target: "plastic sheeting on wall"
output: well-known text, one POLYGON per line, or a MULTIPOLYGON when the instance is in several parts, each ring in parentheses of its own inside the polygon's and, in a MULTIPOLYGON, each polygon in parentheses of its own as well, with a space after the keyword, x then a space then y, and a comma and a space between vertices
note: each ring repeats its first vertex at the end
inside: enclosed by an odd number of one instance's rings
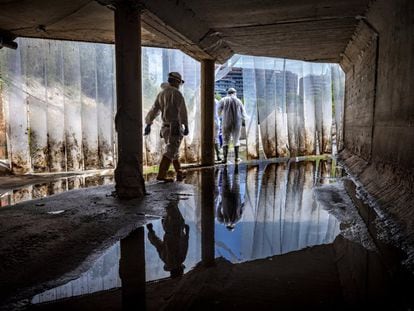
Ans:
POLYGON ((6 117, 8 123, 10 155, 13 171, 17 173, 33 172, 46 172, 75 171, 87 169, 110 168, 114 166, 114 146, 113 115, 116 107, 113 94, 114 84, 113 46, 107 45, 32 39, 18 39, 19 48, 15 50, 2 50, 0 54, 1 63, 0 72, 4 91, 2 95, 8 109, 6 117))
MULTIPOLYGON (((8 123, 10 158, 15 173, 73 171, 114 167, 116 139, 113 120, 116 109, 114 48, 112 45, 32 39, 18 39, 19 50, 1 50, 0 55, 1 64, 0 73, 4 86, 2 96, 8 111, 5 112, 8 123)), ((186 82, 181 89, 186 101, 189 117, 190 135, 184 138, 180 152, 181 159, 185 162, 194 163, 200 160, 200 65, 197 61, 179 51, 155 48, 142 48, 143 104, 144 116, 152 105, 159 91, 161 82, 166 82, 168 72, 177 71, 182 74, 186 82)), ((157 164, 163 151, 164 143, 159 134, 160 120, 156 120, 151 134, 144 140, 144 166, 157 164)))
POLYGON ((246 110, 250 118, 246 130, 247 158, 259 158, 259 150, 263 149, 265 157, 285 157, 303 155, 312 155, 332 152, 332 127, 334 127, 338 137, 338 144, 342 139, 342 122, 344 78, 344 73, 337 64, 312 63, 308 62, 273 58, 244 56, 237 55, 233 57, 235 61, 230 60, 231 66, 242 68, 244 102, 246 110), (335 119, 333 120, 332 106, 335 108, 335 119))
POLYGON ((338 66, 334 66, 332 69, 332 92, 334 107, 334 116, 335 126, 333 127, 334 131, 332 137, 333 141, 333 145, 339 150, 343 150, 343 143, 344 139, 343 137, 344 115, 345 79, 345 74, 342 69, 338 66))
POLYGON ((21 49, 14 51, 6 49, 1 54, 1 79, 3 94, 1 94, 5 108, 6 118, 9 129, 8 141, 10 157, 9 156, 13 171, 19 173, 28 172, 31 168, 31 161, 29 149, 29 132, 28 121, 27 98, 26 88, 22 88, 26 83, 21 58, 24 56, 21 49))
MULTIPOLYGON (((13 171, 17 173, 74 171, 87 169, 114 168, 116 153, 116 135, 113 122, 116 105, 114 47, 110 45, 20 38, 18 50, 1 49, 0 54, 0 71, 3 109, 8 128, 8 152, 13 171)), ((281 157, 329 153, 332 149, 332 128, 334 128, 334 142, 342 149, 344 85, 344 74, 338 65, 310 63, 283 59, 235 55, 226 65, 216 70, 216 79, 222 78, 233 67, 242 67, 244 102, 249 119, 246 126, 247 159, 259 158, 262 151, 266 157, 281 157)), ((186 82, 181 89, 186 101, 189 117, 190 134, 184 138, 180 152, 181 161, 188 163, 200 162, 201 113, 200 108, 200 63, 178 50, 152 48, 142 48, 143 111, 144 118, 161 89, 159 84, 166 82, 168 71, 179 71, 186 82)), ((165 144, 158 134, 162 123, 159 119, 154 122, 151 134, 144 138, 144 165, 153 165, 159 162, 165 144)))

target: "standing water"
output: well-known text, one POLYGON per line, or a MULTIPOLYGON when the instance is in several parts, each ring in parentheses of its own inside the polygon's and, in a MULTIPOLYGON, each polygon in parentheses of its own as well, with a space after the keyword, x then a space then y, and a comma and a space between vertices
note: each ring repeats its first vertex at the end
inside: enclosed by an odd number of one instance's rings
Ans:
POLYGON ((380 258, 356 210, 341 191, 332 190, 332 205, 319 201, 327 196, 315 195, 323 185, 340 190, 342 170, 336 166, 334 161, 312 161, 273 163, 267 162, 254 165, 222 166, 215 169, 189 171, 186 182, 197 186, 194 195, 188 194, 174 197, 166 204, 164 217, 134 231, 128 236, 110 247, 93 263, 88 271, 78 275, 73 275, 72 280, 57 287, 40 291, 30 299, 29 309, 52 310, 59 308, 70 310, 86 310, 92 305, 97 309, 105 307, 112 310, 144 307, 149 310, 188 308, 194 310, 227 309, 250 309, 255 306, 265 308, 278 303, 282 310, 294 310, 309 306, 319 309, 340 310, 345 306, 385 303, 397 310, 405 310, 406 300, 398 300, 392 288, 393 276, 380 258))

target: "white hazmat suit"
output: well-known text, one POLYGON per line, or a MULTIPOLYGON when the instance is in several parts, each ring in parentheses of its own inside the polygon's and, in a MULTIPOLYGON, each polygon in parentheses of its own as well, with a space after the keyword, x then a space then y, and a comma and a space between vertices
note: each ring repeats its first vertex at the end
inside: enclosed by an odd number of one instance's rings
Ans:
POLYGON ((228 146, 231 138, 233 139, 233 143, 235 147, 240 145, 239 138, 240 140, 240 134, 242 123, 247 120, 247 115, 244 107, 241 101, 237 98, 236 94, 229 94, 220 101, 218 105, 218 113, 222 118, 222 126, 223 142, 223 146, 228 146))
POLYGON ((221 121, 217 111, 218 109, 219 102, 215 99, 215 107, 214 124, 214 134, 215 144, 220 144, 220 137, 221 125, 221 121))

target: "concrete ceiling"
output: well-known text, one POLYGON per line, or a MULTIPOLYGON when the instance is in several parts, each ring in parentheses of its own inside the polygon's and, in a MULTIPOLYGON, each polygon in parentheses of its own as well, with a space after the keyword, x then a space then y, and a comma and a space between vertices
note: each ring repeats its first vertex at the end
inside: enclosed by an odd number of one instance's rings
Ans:
MULTIPOLYGON (((142 16, 142 45, 173 48, 178 48, 198 59, 213 58, 223 62, 235 53, 262 56, 270 56, 317 61, 340 62, 340 57, 355 31, 360 16, 364 15, 371 1, 367 0, 263 0, 259 1, 247 0, 141 0, 145 9, 142 16)), ((0 0, 0 30, 16 36, 112 43, 114 39, 113 12, 101 3, 114 2, 110 0, 93 1, 89 0, 0 0)))

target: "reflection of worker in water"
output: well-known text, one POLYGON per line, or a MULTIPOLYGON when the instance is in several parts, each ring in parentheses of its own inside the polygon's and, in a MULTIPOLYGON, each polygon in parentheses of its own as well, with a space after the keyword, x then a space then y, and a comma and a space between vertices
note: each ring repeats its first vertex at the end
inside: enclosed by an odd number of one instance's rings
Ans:
POLYGON ((222 171, 221 178, 221 183, 220 198, 218 202, 216 214, 217 219, 219 222, 224 224, 229 231, 234 230, 235 225, 241 218, 243 212, 244 206, 244 199, 242 200, 240 189, 240 183, 239 176, 238 167, 236 164, 233 175, 232 177, 227 167, 222 171))
POLYGON ((185 267, 183 263, 186 257, 188 249, 189 231, 189 226, 185 222, 178 208, 178 201, 171 201, 166 208, 167 216, 162 221, 163 228, 165 232, 163 239, 158 238, 151 224, 147 224, 148 232, 148 238, 152 245, 156 248, 160 258, 165 263, 164 268, 165 271, 169 271, 172 278, 177 277, 182 275, 185 267))

